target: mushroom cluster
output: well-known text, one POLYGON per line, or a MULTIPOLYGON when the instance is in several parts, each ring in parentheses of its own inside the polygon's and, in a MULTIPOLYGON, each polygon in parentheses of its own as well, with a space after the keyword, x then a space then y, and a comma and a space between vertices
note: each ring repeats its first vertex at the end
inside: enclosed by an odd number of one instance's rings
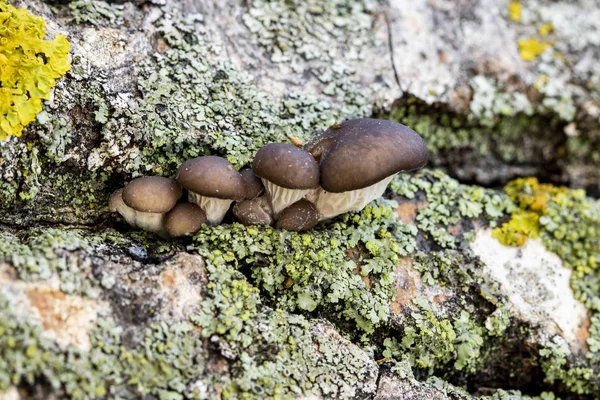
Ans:
POLYGON ((301 148, 289 144, 269 143, 257 152, 252 167, 237 171, 233 165, 224 158, 213 156, 203 156, 185 161, 179 168, 176 179, 148 176, 135 179, 112 195, 109 204, 111 211, 120 213, 129 225, 167 237, 194 235, 204 224, 219 225, 233 204, 233 215, 244 225, 274 225, 278 228, 293 231, 306 231, 323 221, 349 211, 358 211, 383 194, 388 184, 398 172, 420 168, 427 163, 428 155, 423 139, 414 130, 393 121, 372 119, 353 119, 332 126, 301 148), (185 189, 188 201, 181 200, 185 189))

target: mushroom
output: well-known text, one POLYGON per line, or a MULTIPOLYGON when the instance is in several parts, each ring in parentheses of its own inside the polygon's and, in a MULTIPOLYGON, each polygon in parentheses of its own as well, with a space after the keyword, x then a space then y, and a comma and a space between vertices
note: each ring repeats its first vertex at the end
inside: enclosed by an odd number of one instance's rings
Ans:
POLYGON ((272 211, 266 196, 261 196, 253 199, 236 202, 233 208, 233 212, 236 218, 244 225, 271 225, 273 222, 273 218, 272 211))
POLYGON ((181 202, 166 214, 164 224, 166 230, 171 237, 188 236, 192 235, 199 231, 203 224, 207 222, 206 214, 202 209, 195 204, 186 202, 181 202))
POLYGON ((416 169, 424 166, 428 160, 428 154, 424 141, 415 131, 397 122, 365 118, 349 120, 331 127, 322 134, 306 145, 306 149, 319 161, 321 189, 307 197, 315 203, 322 219, 332 218, 344 212, 360 210, 373 200, 381 196, 389 183, 398 172, 416 169))
POLYGON ((188 160, 180 166, 176 179, 179 184, 188 190, 188 197, 189 201, 196 204, 205 211, 208 223, 212 225, 218 225, 223 219, 234 199, 240 201, 245 198, 245 186, 242 177, 232 164, 223 158, 215 156, 204 156, 188 160))
POLYGON ((317 225, 320 219, 320 216, 316 206, 306 199, 303 199, 291 205, 282 211, 276 224, 276 228, 299 232, 308 230, 317 225))
POLYGON ((268 196, 275 218, 285 208, 303 198, 319 186, 319 166, 311 154, 290 144, 272 143, 263 147, 257 152, 253 164, 254 173, 261 178, 268 196))
POLYGON ((256 198, 261 195, 264 191, 264 186, 260 178, 255 175, 254 171, 251 168, 247 167, 240 170, 240 173, 244 181, 245 187, 245 199, 250 200, 256 198))
POLYGON ((182 194, 182 188, 172 179, 154 176, 145 176, 133 180, 122 189, 115 191, 112 195, 109 202, 109 207, 112 212, 117 212, 122 215, 129 225, 165 236, 164 220, 165 214, 173 208, 182 194))

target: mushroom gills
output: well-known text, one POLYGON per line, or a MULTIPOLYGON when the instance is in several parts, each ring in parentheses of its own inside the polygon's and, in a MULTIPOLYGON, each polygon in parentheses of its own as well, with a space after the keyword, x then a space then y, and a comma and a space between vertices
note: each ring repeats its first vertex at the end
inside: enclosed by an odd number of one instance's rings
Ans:
POLYGON ((188 198, 189 201, 198 205, 206 214, 208 224, 215 226, 221 223, 223 219, 230 207, 233 200, 227 199, 222 199, 211 197, 203 196, 193 192, 189 191, 188 198))
POLYGON ((274 216, 277 219, 282 210, 293 204, 315 191, 315 189, 288 189, 273 183, 263 178, 262 181, 269 198, 274 216))
POLYGON ((320 221, 325 220, 350 211, 360 211, 368 204, 375 199, 383 195, 388 185, 396 174, 394 174, 372 185, 365 188, 345 192, 337 193, 328 192, 320 188, 312 194, 306 197, 315 204, 320 214, 320 221))

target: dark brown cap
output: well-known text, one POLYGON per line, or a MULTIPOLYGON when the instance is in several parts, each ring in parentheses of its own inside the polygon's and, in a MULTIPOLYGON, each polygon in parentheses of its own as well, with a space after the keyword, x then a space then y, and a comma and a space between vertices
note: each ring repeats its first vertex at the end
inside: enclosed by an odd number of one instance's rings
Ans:
POLYGON ((177 176, 177 182, 186 189, 203 196, 222 199, 241 200, 244 198, 245 192, 244 182, 241 175, 230 162, 223 158, 215 156, 204 156, 185 161, 179 168, 177 176))
POLYGON ((245 185, 245 199, 253 199, 261 195, 264 191, 264 187, 260 178, 256 176, 251 168, 247 167, 239 171, 241 175, 245 185))
POLYGON ((166 213, 174 207, 182 194, 182 190, 175 180, 168 178, 156 176, 145 176, 133 180, 124 187, 122 194, 122 200, 128 206, 138 211, 152 213, 166 213))
POLYGON ((205 212, 195 204, 186 202, 183 202, 176 205, 165 217, 165 228, 169 234, 173 237, 192 235, 200 230, 201 226, 207 221, 205 212))
POLYGON ((306 199, 303 199, 291 205, 282 211, 276 224, 276 228, 299 232, 309 230, 318 224, 319 220, 319 214, 315 205, 306 199))
POLYGON ((306 150, 300 149, 290 144, 276 143, 271 143, 261 148, 256 155, 253 164, 253 169, 256 175, 277 185, 289 189, 312 189, 318 187, 319 183, 319 168, 317 162, 306 150))
POLYGON ((244 225, 271 225, 273 221, 272 211, 267 198, 263 196, 264 197, 258 197, 254 199, 241 201, 236 203, 233 208, 233 212, 236 218, 244 225))
POLYGON ((401 171, 416 169, 424 166, 428 160, 428 153, 423 139, 413 130, 401 124, 392 121, 365 118, 349 120, 330 128, 322 135, 325 139, 322 143, 320 163, 321 186, 328 192, 338 193, 365 188, 401 171))

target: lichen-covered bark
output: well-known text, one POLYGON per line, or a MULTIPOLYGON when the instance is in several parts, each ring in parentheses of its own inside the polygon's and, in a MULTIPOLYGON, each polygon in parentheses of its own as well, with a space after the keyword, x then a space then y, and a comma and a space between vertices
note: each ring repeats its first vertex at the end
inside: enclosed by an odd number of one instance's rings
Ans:
POLYGON ((504 191, 460 184, 460 180, 489 187, 526 174, 598 194, 600 161, 599 39, 600 4, 594 1, 565 2, 373 1, 122 1, 12 1, 45 19, 49 36, 64 33, 71 44, 72 68, 22 137, 0 143, 0 398, 235 398, 519 399, 592 398, 600 396, 599 317, 600 203, 579 190, 543 185, 532 177, 512 182, 504 191), (416 129, 427 140, 433 166, 447 171, 427 170, 395 177, 384 196, 360 212, 342 215, 304 234, 236 224, 228 218, 219 227, 206 227, 193 238, 166 240, 131 229, 107 208, 108 195, 133 177, 145 174, 172 176, 182 160, 202 154, 222 155, 239 168, 250 163, 257 149, 270 141, 306 140, 336 120, 373 115, 396 119, 416 129))

